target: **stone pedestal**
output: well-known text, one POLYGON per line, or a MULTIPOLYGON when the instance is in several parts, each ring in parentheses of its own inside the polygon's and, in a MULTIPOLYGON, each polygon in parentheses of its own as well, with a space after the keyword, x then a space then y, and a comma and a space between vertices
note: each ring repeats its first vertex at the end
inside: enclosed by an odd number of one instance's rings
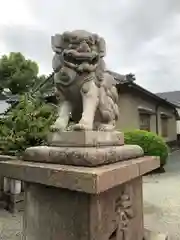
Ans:
POLYGON ((49 142, 49 146, 43 146, 31 147, 26 150, 23 156, 23 160, 26 161, 37 162, 52 163, 78 166, 95 167, 138 157, 143 156, 143 152, 142 148, 136 145, 124 145, 124 137, 123 133, 117 132, 86 131, 70 132, 66 132, 54 133, 50 135, 49 142))
POLYGON ((23 240, 61 240, 142 240, 144 236, 143 222, 142 191, 142 175, 160 166, 158 158, 154 157, 140 157, 135 159, 130 160, 97 167, 79 167, 75 166, 46 163, 31 162, 18 160, 12 161, 0 161, 0 174, 7 177, 21 180, 26 182, 25 193, 25 207, 23 240))

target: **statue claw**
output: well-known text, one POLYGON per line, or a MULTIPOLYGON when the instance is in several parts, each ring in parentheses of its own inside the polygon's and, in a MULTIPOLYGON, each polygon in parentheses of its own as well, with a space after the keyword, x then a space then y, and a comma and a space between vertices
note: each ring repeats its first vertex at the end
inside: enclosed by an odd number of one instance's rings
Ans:
POLYGON ((76 124, 72 126, 72 130, 77 131, 83 131, 88 130, 92 130, 92 128, 87 125, 79 123, 77 124, 76 124))
POLYGON ((108 124, 100 124, 98 128, 98 131, 113 131, 114 129, 114 125, 108 124))

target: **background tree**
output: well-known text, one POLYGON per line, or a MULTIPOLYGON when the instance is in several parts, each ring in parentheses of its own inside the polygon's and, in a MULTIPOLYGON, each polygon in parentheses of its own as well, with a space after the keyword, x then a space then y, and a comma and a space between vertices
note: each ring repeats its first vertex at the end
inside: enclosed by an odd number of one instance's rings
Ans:
POLYGON ((46 76, 38 76, 39 69, 37 63, 31 60, 25 58, 21 53, 17 52, 12 52, 8 55, 3 55, 0 59, 0 90, 1 92, 6 88, 10 90, 12 94, 21 94, 29 91, 36 81, 42 80, 46 76))
POLYGON ((31 94, 27 93, 19 97, 19 103, 15 107, 11 109, 5 117, 0 119, 0 154, 14 155, 21 154, 27 147, 40 145, 42 144, 46 144, 47 137, 49 130, 50 125, 54 122, 57 116, 56 106, 49 104, 47 104, 43 101, 37 98, 32 98, 31 94))

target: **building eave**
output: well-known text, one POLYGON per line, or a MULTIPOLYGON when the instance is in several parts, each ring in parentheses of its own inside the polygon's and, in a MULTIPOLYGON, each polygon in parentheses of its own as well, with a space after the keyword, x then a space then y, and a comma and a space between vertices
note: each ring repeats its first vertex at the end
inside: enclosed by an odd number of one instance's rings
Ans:
MULTIPOLYGON (((125 82, 125 83, 128 87, 136 90, 142 93, 143 93, 148 96, 160 103, 164 104, 175 109, 178 108, 179 108, 179 106, 172 103, 164 99, 163 99, 155 94, 145 89, 137 84, 133 82, 125 82)), ((119 87, 121 87, 119 86, 123 83, 120 83, 116 86, 119 87)))

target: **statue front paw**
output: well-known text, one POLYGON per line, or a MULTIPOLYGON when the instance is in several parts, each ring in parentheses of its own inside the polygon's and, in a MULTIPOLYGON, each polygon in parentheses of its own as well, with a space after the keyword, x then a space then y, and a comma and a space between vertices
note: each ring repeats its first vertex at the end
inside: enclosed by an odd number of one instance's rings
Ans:
POLYGON ((81 123, 77 123, 79 124, 76 124, 72 126, 72 130, 77 131, 83 131, 88 130, 92 130, 92 127, 88 125, 81 123))
POLYGON ((100 124, 97 129, 99 131, 113 131, 115 127, 115 125, 113 124, 100 124))

